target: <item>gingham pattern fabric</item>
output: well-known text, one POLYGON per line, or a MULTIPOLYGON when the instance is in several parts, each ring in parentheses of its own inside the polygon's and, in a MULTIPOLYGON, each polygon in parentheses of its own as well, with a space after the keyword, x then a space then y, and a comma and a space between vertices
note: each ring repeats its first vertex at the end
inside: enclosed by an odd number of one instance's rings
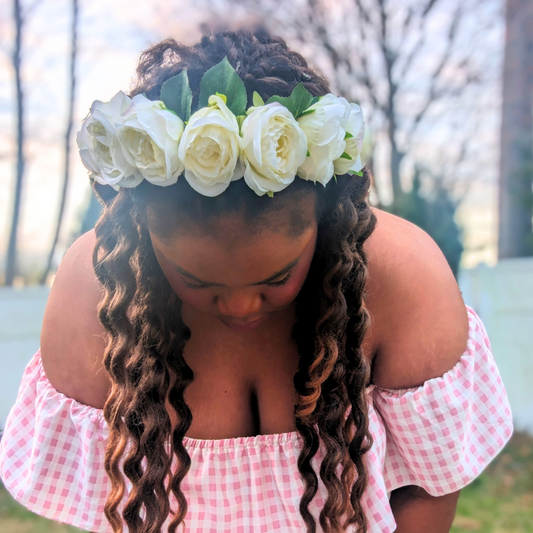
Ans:
MULTIPOLYGON (((369 474, 369 483, 362 501, 368 520, 370 533, 392 533, 397 527, 389 503, 390 492, 403 485, 418 485, 436 497, 455 491, 472 482, 511 438, 513 429, 511 412, 506 393, 493 357, 485 328, 476 313, 467 305, 470 326, 467 347, 457 364, 442 376, 427 381, 419 388, 388 390, 371 385, 366 389, 369 401, 369 424, 375 443, 365 458, 369 474)), ((0 447, 0 476, 12 496, 34 513, 96 533, 113 533, 102 512, 110 485, 103 464, 109 430, 101 410, 79 403, 55 390, 45 376, 39 350, 26 367, 15 404, 9 413, 0 447)), ((183 531, 194 533, 220 533, 305 532, 306 528, 299 512, 303 483, 297 469, 297 460, 302 444, 298 432, 216 440, 185 439, 184 443, 191 457, 191 467, 182 485, 189 507, 183 531)), ((328 493, 320 480, 319 491, 309 507, 316 519, 328 493)), ((316 472, 323 456, 322 446, 313 461, 316 472)), ((126 478, 126 495, 119 508, 120 513, 132 485, 126 478)), ((168 530, 171 514, 163 526, 163 533, 168 530)), ((171 509, 178 506, 171 493, 171 509)))

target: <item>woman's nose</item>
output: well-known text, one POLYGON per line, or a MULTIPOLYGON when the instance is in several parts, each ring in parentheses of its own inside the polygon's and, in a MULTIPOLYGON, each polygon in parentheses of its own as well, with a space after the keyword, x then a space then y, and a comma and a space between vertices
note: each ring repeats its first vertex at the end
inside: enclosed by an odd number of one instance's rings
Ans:
POLYGON ((219 313, 225 316, 240 317, 253 315, 261 309, 263 299, 261 294, 256 292, 230 291, 224 294, 221 294, 215 297, 215 302, 218 307, 219 313))

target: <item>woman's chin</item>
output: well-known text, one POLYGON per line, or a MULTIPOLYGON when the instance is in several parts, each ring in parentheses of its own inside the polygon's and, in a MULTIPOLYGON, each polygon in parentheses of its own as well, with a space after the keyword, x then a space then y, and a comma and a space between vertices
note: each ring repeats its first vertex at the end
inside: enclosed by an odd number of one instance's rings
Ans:
POLYGON ((266 314, 258 319, 253 320, 245 322, 241 321, 231 320, 225 317, 219 317, 221 322, 226 326, 232 330, 241 332, 246 331, 250 331, 260 326, 266 322, 270 314, 266 314))

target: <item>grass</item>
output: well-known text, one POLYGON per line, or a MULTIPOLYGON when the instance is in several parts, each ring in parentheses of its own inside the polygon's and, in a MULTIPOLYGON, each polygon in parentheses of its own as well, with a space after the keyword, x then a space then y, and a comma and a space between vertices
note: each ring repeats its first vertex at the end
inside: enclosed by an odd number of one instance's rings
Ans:
POLYGON ((504 449, 482 474, 461 492, 452 533, 465 533, 469 532, 486 533, 533 533, 533 437, 516 432, 504 449))
MULTIPOLYGON (((462 490, 453 527, 450 533, 533 533, 533 437, 516 432, 506 447, 478 478, 468 486, 462 490)), ((48 520, 32 513, 16 502, 0 483, 0 533, 73 533, 82 531, 76 528, 48 520)))
POLYGON ((14 500, 0 482, 0 533, 73 533, 83 531, 77 528, 49 520, 30 512, 24 507, 14 500))

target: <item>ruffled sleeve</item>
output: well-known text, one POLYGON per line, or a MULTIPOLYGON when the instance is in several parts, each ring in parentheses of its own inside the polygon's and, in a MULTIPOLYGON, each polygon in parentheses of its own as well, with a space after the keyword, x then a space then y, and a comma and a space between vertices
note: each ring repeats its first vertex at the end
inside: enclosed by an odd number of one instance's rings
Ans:
POLYGON ((15 404, 9 413, 0 445, 0 475, 6 488, 17 501, 33 512, 52 520, 73 525, 81 529, 97 533, 112 533, 112 528, 105 518, 103 509, 111 484, 103 466, 108 429, 103 416, 103 410, 82 404, 58 392, 49 382, 44 372, 39 350, 25 368, 15 404))
POLYGON ((469 320, 469 336, 466 350, 454 367, 441 376, 427 381, 419 387, 406 389, 391 390, 373 386, 372 395, 373 406, 382 419, 385 427, 386 441, 385 454, 383 460, 383 475, 387 492, 409 484, 423 487, 430 495, 439 496, 459 490, 474 480, 507 443, 513 432, 512 415, 507 395, 491 350, 490 342, 482 321, 471 307, 466 306, 469 320))

